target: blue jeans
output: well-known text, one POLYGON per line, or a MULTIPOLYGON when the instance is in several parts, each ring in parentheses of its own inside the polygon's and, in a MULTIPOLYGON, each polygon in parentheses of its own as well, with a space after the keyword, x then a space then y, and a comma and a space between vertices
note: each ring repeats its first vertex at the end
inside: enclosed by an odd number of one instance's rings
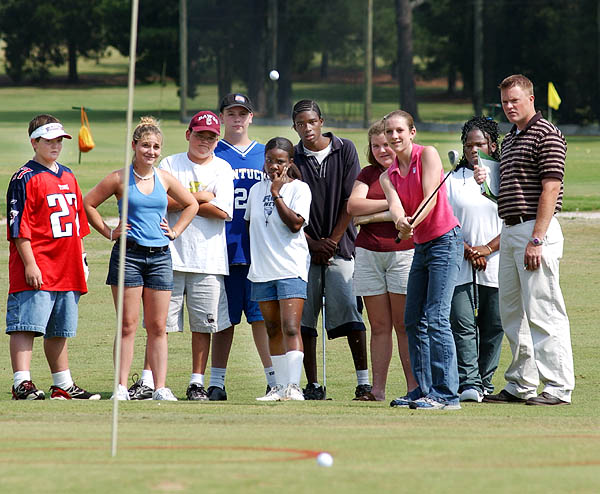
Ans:
POLYGON ((447 233, 431 241, 421 244, 415 244, 415 251, 408 282, 405 316, 405 323, 408 340, 412 370, 419 387, 417 394, 445 403, 458 403, 458 389, 459 383, 455 345, 449 319, 452 297, 463 254, 463 237, 459 227, 455 227, 447 233))

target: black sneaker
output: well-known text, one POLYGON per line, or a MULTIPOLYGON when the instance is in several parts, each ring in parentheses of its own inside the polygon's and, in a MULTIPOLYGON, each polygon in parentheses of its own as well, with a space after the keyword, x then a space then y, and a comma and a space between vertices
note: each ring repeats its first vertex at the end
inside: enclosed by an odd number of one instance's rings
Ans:
POLYGON ((309 383, 303 390, 302 389, 305 400, 325 400, 325 392, 323 387, 319 385, 318 386, 313 383, 309 383))
POLYGON ((210 401, 226 401, 227 399, 227 394, 225 389, 217 386, 210 386, 207 391, 207 394, 210 401))
POLYGON ((361 400, 361 398, 371 392, 372 388, 372 386, 368 384, 361 384, 356 387, 355 392, 355 398, 352 399, 355 401, 361 400))
POLYGON ((81 388, 74 383, 73 383, 71 387, 64 389, 57 386, 51 386, 50 388, 51 394, 50 399, 67 400, 73 399, 78 400, 100 400, 101 396, 100 394, 94 394, 87 391, 81 388))
POLYGON ((143 383, 142 379, 137 379, 128 390, 129 398, 131 400, 152 400, 154 390, 148 386, 143 383))
POLYGON ((16 388, 13 385, 12 390, 12 400, 45 400, 45 395, 43 391, 38 389, 35 385, 31 380, 22 381, 16 388))
POLYGON ((194 383, 193 383, 188 386, 186 393, 187 399, 190 401, 208 401, 209 397, 207 392, 204 386, 194 383))

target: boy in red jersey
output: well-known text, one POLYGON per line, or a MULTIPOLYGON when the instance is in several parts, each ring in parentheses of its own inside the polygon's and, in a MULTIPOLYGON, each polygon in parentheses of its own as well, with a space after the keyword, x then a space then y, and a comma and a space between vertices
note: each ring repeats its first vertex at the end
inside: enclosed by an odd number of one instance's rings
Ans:
POLYGON ((35 153, 33 158, 20 168, 12 177, 7 191, 7 238, 10 243, 9 268, 9 290, 6 319, 6 333, 10 335, 10 353, 14 376, 12 399, 44 400, 45 396, 31 381, 30 367, 34 337, 44 335, 44 350, 52 374, 51 399, 81 399, 100 400, 100 395, 87 392, 73 383, 68 364, 67 339, 76 335, 79 297, 87 292, 83 238, 90 231, 83 207, 81 191, 71 170, 56 162, 62 148, 62 137, 71 138, 57 119, 50 115, 39 115, 30 122, 28 134, 35 153))

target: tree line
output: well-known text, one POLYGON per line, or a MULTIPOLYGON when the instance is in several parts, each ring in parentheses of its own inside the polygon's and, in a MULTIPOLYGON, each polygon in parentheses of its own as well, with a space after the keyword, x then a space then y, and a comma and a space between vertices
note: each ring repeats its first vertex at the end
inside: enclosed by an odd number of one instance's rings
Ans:
MULTIPOLYGON (((508 74, 523 73, 535 81, 538 106, 545 107, 547 81, 554 83, 563 101, 558 116, 562 122, 587 123, 600 122, 600 0, 494 0, 376 0, 373 4, 373 57, 378 69, 388 71, 399 83, 398 105, 416 114, 415 78, 446 78, 448 93, 473 98, 479 90, 485 103, 498 102, 497 84, 508 74), (474 58, 477 49, 481 55, 479 69, 483 74, 483 88, 473 87, 477 69, 474 58), (477 14, 483 28, 482 43, 475 43, 474 28, 477 14)), ((366 0, 305 0, 298 2, 283 0, 186 0, 188 36, 188 94, 193 97, 197 84, 216 80, 220 96, 230 91, 235 80, 242 82, 260 111, 266 111, 270 89, 268 71, 275 67, 280 73, 276 104, 279 112, 287 113, 292 103, 292 82, 297 75, 306 72, 318 59, 320 77, 326 82, 331 66, 353 67, 359 73, 365 53, 366 0)), ((31 83, 49 78, 50 67, 68 63, 68 80, 78 82, 77 60, 81 58, 99 58, 110 45, 127 55, 129 47, 130 0, 55 0, 51 3, 32 0, 3 0, 0 6, 0 36, 3 41, 6 74, 16 83, 31 83)), ((140 5, 136 67, 139 78, 170 77, 179 84, 179 0, 144 0, 140 5)))

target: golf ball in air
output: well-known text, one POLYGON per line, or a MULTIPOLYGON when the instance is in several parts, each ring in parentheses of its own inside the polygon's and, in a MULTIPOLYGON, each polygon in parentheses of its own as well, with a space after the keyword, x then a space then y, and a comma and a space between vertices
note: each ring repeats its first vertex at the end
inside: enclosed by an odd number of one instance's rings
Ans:
POLYGON ((333 458, 330 453, 325 452, 321 452, 317 457, 317 464, 322 467, 331 467, 333 464, 333 458))
POLYGON ((270 79, 274 81, 278 80, 280 76, 278 71, 276 70, 271 70, 269 74, 270 79))

